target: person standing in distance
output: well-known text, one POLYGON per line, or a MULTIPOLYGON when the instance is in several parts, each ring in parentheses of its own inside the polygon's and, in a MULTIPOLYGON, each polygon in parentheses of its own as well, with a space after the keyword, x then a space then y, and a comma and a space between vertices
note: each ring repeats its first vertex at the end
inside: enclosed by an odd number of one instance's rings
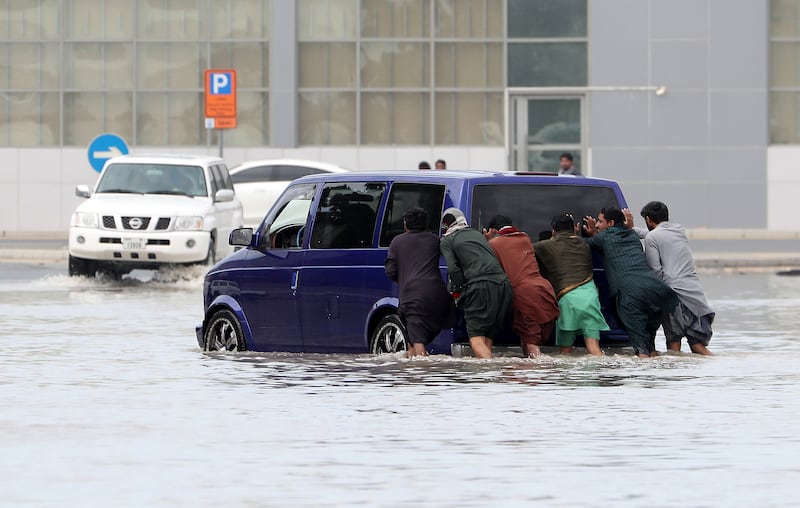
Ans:
POLYGON ((453 207, 445 210, 440 223, 446 230, 440 242, 440 250, 446 261, 451 288, 451 292, 458 292, 457 306, 463 310, 470 345, 477 358, 492 358, 493 338, 503 329, 506 319, 510 316, 512 301, 512 288, 506 275, 483 234, 469 226, 462 211, 453 207))
POLYGON ((426 161, 421 161, 418 165, 418 169, 421 170, 427 170, 431 169, 431 168, 430 164, 426 161))
POLYGON ((438 159, 435 163, 435 169, 439 170, 443 170, 447 169, 446 162, 444 159, 438 159))
POLYGON ((399 313, 407 331, 407 345, 408 357, 427 355, 426 345, 433 341, 442 329, 450 325, 450 321, 453 311, 453 301, 446 288, 439 266, 439 237, 426 229, 428 214, 423 208, 411 207, 403 215, 403 223, 405 232, 398 235, 391 241, 384 265, 387 278, 399 284, 399 313))
POLYGON ((560 175, 576 175, 581 176, 580 170, 575 167, 573 163, 573 157, 571 153, 565 152, 560 155, 560 167, 558 173, 560 175))
MULTIPOLYGON (((670 222, 668 208, 662 201, 651 201, 642 208, 641 215, 645 220, 647 229, 634 228, 640 238, 644 238, 646 260, 648 265, 678 296, 678 304, 674 311, 663 316, 662 326, 666 337, 667 349, 671 351, 680 351, 682 338, 686 338, 692 352, 701 355, 712 355, 707 347, 712 335, 712 325, 715 315, 705 296, 696 268, 685 229, 679 224, 670 222)), ((633 227, 633 215, 626 208, 626 225, 633 227)))

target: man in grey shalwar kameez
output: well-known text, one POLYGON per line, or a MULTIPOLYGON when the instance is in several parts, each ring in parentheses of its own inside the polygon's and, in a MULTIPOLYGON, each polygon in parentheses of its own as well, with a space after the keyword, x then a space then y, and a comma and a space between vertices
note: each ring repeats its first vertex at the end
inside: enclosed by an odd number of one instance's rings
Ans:
MULTIPOLYGON (((669 222, 668 208, 663 202, 651 201, 644 206, 641 212, 648 229, 634 228, 638 235, 644 239, 646 260, 649 267, 677 294, 679 302, 674 311, 665 315, 662 324, 669 350, 680 351, 682 338, 686 337, 692 352, 703 355, 712 355, 707 346, 712 335, 712 325, 715 313, 708 303, 698 276, 685 230, 680 224, 669 222)), ((633 225, 632 214, 628 210, 625 221, 633 225)))

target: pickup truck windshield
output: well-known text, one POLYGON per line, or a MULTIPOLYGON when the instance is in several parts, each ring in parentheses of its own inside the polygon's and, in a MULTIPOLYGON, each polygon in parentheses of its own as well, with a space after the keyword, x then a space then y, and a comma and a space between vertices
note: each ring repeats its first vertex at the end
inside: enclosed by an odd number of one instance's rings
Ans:
POLYGON ((177 194, 191 196, 207 196, 206 184, 203 170, 200 166, 165 164, 116 163, 110 165, 104 172, 96 190, 97 193, 129 193, 152 194, 177 194))

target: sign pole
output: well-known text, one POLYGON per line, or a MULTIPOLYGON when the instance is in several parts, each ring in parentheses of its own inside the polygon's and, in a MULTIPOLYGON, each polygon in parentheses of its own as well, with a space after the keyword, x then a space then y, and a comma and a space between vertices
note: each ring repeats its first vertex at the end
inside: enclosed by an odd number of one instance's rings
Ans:
POLYGON ((216 129, 218 133, 219 143, 219 157, 223 159, 223 137, 224 129, 216 129))

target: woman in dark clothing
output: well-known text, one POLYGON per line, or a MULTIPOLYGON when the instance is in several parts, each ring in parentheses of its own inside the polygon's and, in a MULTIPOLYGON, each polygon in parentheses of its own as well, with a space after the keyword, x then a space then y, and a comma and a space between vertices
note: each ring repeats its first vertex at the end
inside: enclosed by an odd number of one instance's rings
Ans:
POLYGON ((392 239, 385 262, 385 271, 389 279, 399 284, 399 312, 408 332, 408 341, 407 348, 409 357, 428 354, 424 346, 434 340, 441 329, 449 325, 453 310, 453 301, 447 290, 439 268, 439 238, 433 233, 425 230, 427 222, 427 212, 421 208, 414 207, 407 210, 403 216, 405 232, 392 239))

